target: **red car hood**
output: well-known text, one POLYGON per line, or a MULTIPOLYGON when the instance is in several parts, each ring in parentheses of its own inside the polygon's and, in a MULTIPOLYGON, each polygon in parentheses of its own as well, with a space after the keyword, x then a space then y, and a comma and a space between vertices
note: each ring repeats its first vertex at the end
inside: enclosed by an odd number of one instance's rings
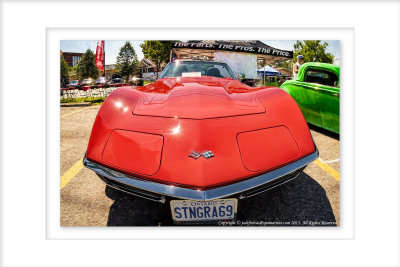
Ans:
POLYGON ((168 78, 160 79, 151 85, 144 87, 138 87, 135 89, 141 92, 141 96, 134 109, 133 114, 137 115, 163 117, 197 119, 203 119, 264 113, 265 109, 258 99, 255 93, 256 89, 252 88, 232 79, 220 79, 213 77, 203 77, 199 78, 190 77, 178 78, 168 78))
POLYGON ((161 79, 153 84, 142 87, 121 87, 109 95, 100 109, 94 124, 86 155, 89 160, 145 180, 202 190, 247 179, 277 168, 311 154, 315 149, 307 124, 295 101, 285 92, 278 88, 250 88, 234 80, 209 78, 202 77, 201 82, 198 78, 172 79, 161 79), (193 152, 202 153, 213 152, 214 157, 208 158, 201 156, 196 159, 190 156, 193 152), (237 115, 263 112, 245 117, 237 115), (213 117, 217 119, 200 119, 213 117), (266 113, 264 107, 268 109, 266 113))

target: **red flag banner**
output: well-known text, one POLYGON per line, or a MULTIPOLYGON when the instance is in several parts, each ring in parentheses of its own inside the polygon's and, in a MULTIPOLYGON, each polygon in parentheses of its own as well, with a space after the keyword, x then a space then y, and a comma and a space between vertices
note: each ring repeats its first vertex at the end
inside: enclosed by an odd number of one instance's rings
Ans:
POLYGON ((98 69, 102 72, 104 72, 105 63, 104 56, 104 40, 99 41, 97 42, 96 55, 96 65, 98 69))

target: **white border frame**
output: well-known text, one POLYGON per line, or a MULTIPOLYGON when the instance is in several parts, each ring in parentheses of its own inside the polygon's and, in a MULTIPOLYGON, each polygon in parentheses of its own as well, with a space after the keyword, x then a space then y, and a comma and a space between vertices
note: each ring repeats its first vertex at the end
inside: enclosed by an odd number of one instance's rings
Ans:
POLYGON ((354 171, 352 167, 354 163, 354 30, 348 28, 336 29, 298 29, 246 28, 193 28, 189 29, 179 28, 156 29, 148 28, 116 29, 80 29, 52 28, 47 30, 47 92, 48 96, 47 103, 48 110, 59 111, 59 95, 57 91, 49 89, 56 87, 59 83, 59 60, 58 55, 60 40, 96 40, 102 38, 106 40, 133 40, 128 37, 136 36, 136 40, 159 39, 205 39, 209 40, 218 39, 237 39, 239 35, 241 39, 250 40, 254 39, 263 40, 289 40, 306 39, 341 40, 341 65, 346 67, 342 68, 341 83, 341 110, 346 112, 346 117, 341 121, 342 127, 341 143, 348 146, 342 145, 341 162, 345 161, 350 167, 341 171, 341 202, 346 204, 341 206, 341 218, 340 227, 317 227, 312 230, 302 227, 297 229, 276 227, 273 231, 251 227, 243 229, 221 229, 221 227, 197 227, 196 232, 191 228, 165 228, 158 230, 151 227, 133 227, 127 232, 117 228, 109 228, 105 229, 82 227, 59 227, 59 221, 60 215, 59 204, 56 200, 60 198, 59 182, 51 177, 58 177, 60 164, 59 139, 59 112, 48 112, 48 134, 49 148, 47 184, 47 197, 48 201, 47 218, 47 237, 51 239, 198 239, 330 239, 354 239, 354 171))
MULTIPOLYGON (((120 1, 116 2, 96 1, 87 2, 21 1, 2 0, 1 5, 1 105, 1 183, 0 187, 1 209, 1 266, 125 266, 134 264, 145 266, 205 266, 211 263, 218 266, 251 266, 265 264, 277 266, 399 266, 399 195, 399 91, 399 2, 395 1, 289 1, 273 2, 249 1, 245 3, 224 1, 218 2, 211 1, 195 2, 176 1, 172 4, 162 1, 136 2, 120 1), (136 27, 145 24, 149 27, 206 27, 216 25, 223 27, 252 27, 287 28, 292 27, 353 28, 355 36, 355 134, 355 177, 356 181, 354 240, 258 240, 254 241, 242 240, 113 240, 51 240, 46 238, 46 202, 45 182, 46 168, 46 118, 54 115, 46 113, 46 99, 45 80, 41 78, 45 71, 46 28, 57 27, 136 27), (14 83, 22 77, 14 70, 21 66, 21 62, 28 62, 32 66, 23 78, 36 82, 27 86, 14 83), (100 19, 91 15, 81 16, 83 10, 124 10, 124 14, 108 12, 108 17, 100 19), (369 75, 373 66, 385 66, 385 78, 369 75), (68 13, 70 19, 66 20, 63 12, 81 10, 68 13), (27 48, 34 54, 23 53, 27 48)), ((347 162, 342 162, 342 178, 348 167, 347 162)), ((119 228, 119 232, 129 234, 132 228, 119 228)), ((343 61, 346 56, 342 53, 342 72, 346 66, 343 61)), ((275 231, 275 228, 261 228, 265 232, 275 231)), ((342 203, 342 212, 348 203, 342 203)), ((311 233, 315 228, 307 228, 311 233)), ((157 233, 164 230, 156 228, 157 233)))

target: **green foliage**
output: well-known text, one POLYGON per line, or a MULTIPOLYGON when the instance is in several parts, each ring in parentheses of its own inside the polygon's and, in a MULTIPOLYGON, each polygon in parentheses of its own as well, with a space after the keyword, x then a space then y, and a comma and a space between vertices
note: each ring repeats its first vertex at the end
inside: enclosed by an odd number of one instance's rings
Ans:
POLYGON ((298 61, 297 60, 297 56, 299 55, 303 55, 304 57, 304 62, 316 62, 333 63, 334 56, 331 54, 326 52, 326 49, 328 45, 328 43, 324 42, 322 44, 320 40, 308 40, 304 41, 297 41, 294 45, 294 62, 298 61))
POLYGON ((100 71, 97 67, 95 61, 95 54, 89 49, 87 49, 87 50, 80 61, 79 62, 77 66, 77 75, 79 79, 91 78, 95 79, 100 76, 100 71))
POLYGON ((256 85, 261 86, 268 86, 279 87, 279 83, 277 82, 270 82, 266 81, 264 85, 262 80, 256 85))
POLYGON ((292 60, 287 60, 289 61, 283 61, 275 63, 272 67, 275 68, 283 68, 288 69, 291 73, 292 71, 292 60))
POLYGON ((138 59, 135 51, 130 42, 127 41, 124 46, 121 47, 119 54, 117 58, 116 66, 121 76, 125 77, 127 81, 129 80, 129 76, 136 71, 138 63, 138 59))
MULTIPOLYGON (((166 64, 169 60, 170 53, 172 44, 172 41, 143 41, 145 42, 141 44, 142 51, 145 57, 150 58, 156 65, 157 71, 161 71, 160 70, 160 67, 162 62, 166 62, 166 64)), ((158 77, 158 72, 157 73, 157 79, 158 77)))
POLYGON ((92 106, 93 105, 101 104, 105 101, 106 97, 92 97, 94 98, 86 97, 82 97, 78 98, 65 98, 60 100, 60 103, 79 103, 90 102, 92 106))
POLYGON ((60 56, 60 74, 61 78, 67 78, 68 80, 69 76, 69 70, 70 68, 67 63, 63 58, 64 57, 60 56))

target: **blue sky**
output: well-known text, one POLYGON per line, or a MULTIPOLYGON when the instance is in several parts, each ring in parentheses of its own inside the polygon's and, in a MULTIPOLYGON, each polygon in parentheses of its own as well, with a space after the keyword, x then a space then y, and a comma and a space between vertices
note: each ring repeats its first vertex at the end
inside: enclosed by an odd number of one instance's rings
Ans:
MULTIPOLYGON (((60 49, 64 52, 85 52, 88 48, 95 52, 96 48, 97 40, 62 40, 60 43, 60 49)), ((116 63, 116 59, 118 55, 120 48, 125 44, 126 40, 106 40, 105 42, 106 64, 112 64, 116 63)), ((273 47, 280 49, 287 50, 293 50, 293 44, 297 41, 293 40, 263 40, 263 42, 273 47)), ((335 56, 335 59, 340 59, 340 41, 336 40, 322 40, 328 43, 327 51, 331 53, 335 56)), ((130 41, 135 50, 139 60, 143 58, 143 54, 140 45, 144 41, 138 40, 130 41)))

